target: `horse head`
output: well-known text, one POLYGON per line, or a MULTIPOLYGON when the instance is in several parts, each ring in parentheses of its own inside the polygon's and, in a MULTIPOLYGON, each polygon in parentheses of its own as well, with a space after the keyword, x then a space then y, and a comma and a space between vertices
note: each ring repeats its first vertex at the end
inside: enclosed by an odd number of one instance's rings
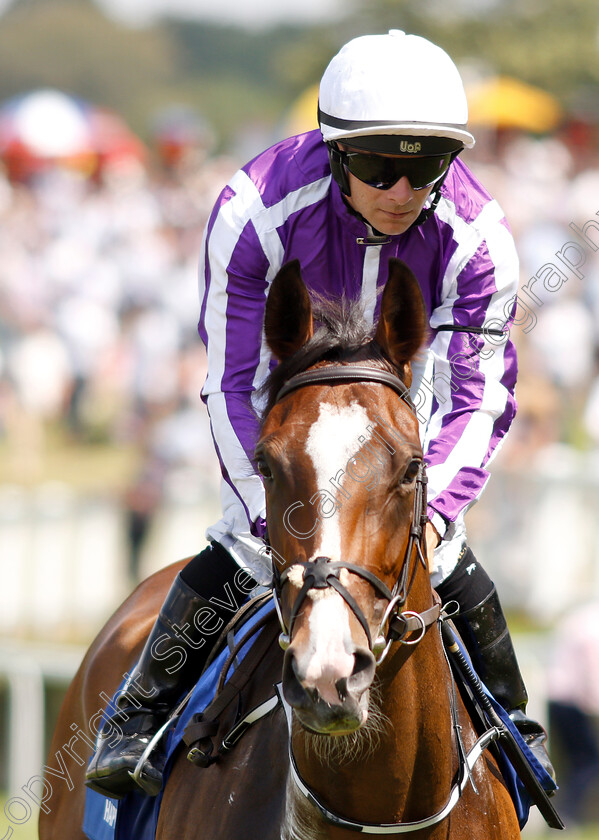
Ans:
POLYGON ((427 319, 420 289, 411 271, 400 260, 391 260, 376 330, 365 325, 356 304, 313 305, 296 261, 284 266, 273 281, 266 304, 265 337, 278 362, 267 383, 267 403, 255 455, 256 465, 263 477, 267 502, 267 524, 286 650, 283 677, 284 694, 304 727, 317 733, 344 734, 363 726, 368 717, 370 690, 382 649, 388 648, 386 633, 395 607, 400 610, 415 579, 429 580, 414 539, 426 506, 422 494, 423 459, 417 419, 408 394, 412 360, 426 339, 427 319))

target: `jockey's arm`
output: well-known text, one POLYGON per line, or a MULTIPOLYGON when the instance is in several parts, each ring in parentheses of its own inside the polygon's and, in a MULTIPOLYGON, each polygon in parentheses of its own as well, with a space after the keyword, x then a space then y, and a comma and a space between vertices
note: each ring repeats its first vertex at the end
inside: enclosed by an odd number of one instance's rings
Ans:
POLYGON ((435 334, 429 349, 428 383, 430 412, 424 428, 423 447, 427 465, 429 518, 442 539, 452 539, 453 525, 481 495, 489 476, 486 467, 509 429, 516 410, 514 394, 517 369, 516 353, 507 333, 515 307, 518 279, 518 261, 513 240, 501 217, 482 228, 478 246, 460 262, 456 258, 453 274, 448 271, 444 278, 445 297, 431 315, 430 324, 435 334), (466 327, 464 331, 436 330, 445 325, 466 327), (467 332, 470 327, 484 332, 467 332))
POLYGON ((267 288, 268 261, 251 233, 233 213, 219 212, 215 211, 216 223, 206 230, 200 261, 200 287, 201 313, 198 331, 206 347, 208 365, 207 378, 201 393, 210 417, 211 430, 224 481, 238 498, 255 535, 262 536, 264 531, 265 501, 262 482, 253 465, 253 452, 258 436, 259 422, 254 401, 256 391, 269 373, 270 353, 264 342, 262 329, 267 288))

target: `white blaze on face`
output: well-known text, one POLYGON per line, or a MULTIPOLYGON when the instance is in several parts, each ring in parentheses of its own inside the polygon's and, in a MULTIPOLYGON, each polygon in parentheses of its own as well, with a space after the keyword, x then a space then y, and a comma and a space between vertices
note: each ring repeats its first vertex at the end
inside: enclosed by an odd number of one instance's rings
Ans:
POLYGON ((304 685, 308 688, 316 688, 324 701, 332 705, 339 705, 339 696, 336 686, 339 680, 350 677, 354 668, 353 643, 351 636, 346 605, 340 595, 333 590, 328 590, 330 593, 328 597, 318 599, 312 603, 309 621, 310 634, 309 655, 303 669, 304 677, 304 685))
MULTIPOLYGON (((304 683, 307 687, 317 688, 324 702, 339 704, 339 696, 336 687, 338 680, 351 676, 354 665, 354 644, 351 637, 347 606, 339 594, 330 588, 309 592, 312 602, 309 622, 310 640, 301 669, 305 676, 304 683)), ((371 422, 364 407, 354 402, 347 406, 321 405, 318 418, 312 426, 307 439, 306 450, 314 466, 318 489, 335 492, 330 480, 336 478, 341 470, 345 473, 348 460, 356 455, 370 435, 367 429, 371 422)), ((341 559, 341 532, 339 511, 327 518, 322 517, 312 560, 319 556, 325 556, 336 562, 341 559)), ((339 500, 342 504, 345 498, 339 495, 339 500)))
MULTIPOLYGON (((325 403, 320 406, 319 417, 312 426, 307 438, 306 451, 312 462, 315 470, 318 489, 335 493, 331 480, 335 479, 341 469, 346 473, 347 461, 358 454, 363 445, 372 435, 366 428, 371 424, 366 408, 353 401, 349 406, 340 407, 325 403)), ((341 559, 341 537, 339 513, 335 512, 330 518, 321 518, 317 545, 314 556, 328 556, 334 561, 341 559)), ((343 503, 344 498, 339 494, 339 502, 343 503)))

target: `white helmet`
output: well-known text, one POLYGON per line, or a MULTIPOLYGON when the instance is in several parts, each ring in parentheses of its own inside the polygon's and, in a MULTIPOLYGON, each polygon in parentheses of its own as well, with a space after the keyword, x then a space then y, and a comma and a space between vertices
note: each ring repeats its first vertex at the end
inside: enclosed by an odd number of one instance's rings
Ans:
MULTIPOLYGON (((391 30, 388 34, 360 36, 347 43, 331 61, 323 74, 319 94, 319 122, 324 141, 328 143, 353 138, 368 138, 368 147, 372 151, 403 154, 408 141, 404 141, 404 148, 399 149, 400 137, 419 137, 418 154, 439 154, 442 143, 439 138, 450 140, 453 149, 474 146, 474 136, 467 131, 468 107, 462 80, 455 64, 444 50, 422 37, 406 34, 400 30, 391 30)), ((359 140, 355 145, 364 146, 359 140)))

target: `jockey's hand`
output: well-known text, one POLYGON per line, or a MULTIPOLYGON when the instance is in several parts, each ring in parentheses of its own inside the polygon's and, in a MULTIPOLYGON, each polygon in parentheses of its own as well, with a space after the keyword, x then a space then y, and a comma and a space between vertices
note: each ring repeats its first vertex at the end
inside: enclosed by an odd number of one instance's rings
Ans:
POLYGON ((427 558, 429 570, 431 574, 434 570, 433 557, 435 548, 440 544, 441 538, 438 532, 430 520, 426 525, 425 530, 425 538, 427 558))

